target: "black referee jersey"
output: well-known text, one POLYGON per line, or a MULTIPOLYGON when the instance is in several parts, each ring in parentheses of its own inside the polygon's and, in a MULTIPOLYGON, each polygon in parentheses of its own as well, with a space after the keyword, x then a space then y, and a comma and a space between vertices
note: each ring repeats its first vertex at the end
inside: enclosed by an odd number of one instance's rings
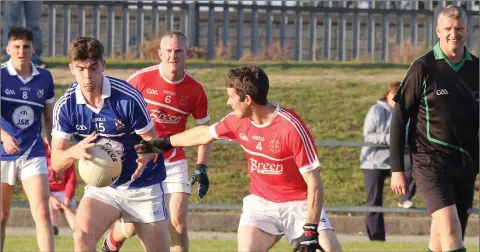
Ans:
MULTIPOLYGON (((403 158, 405 131, 405 125, 410 117, 411 121, 408 130, 408 145, 414 156, 414 161, 422 163, 421 159, 415 157, 427 156, 437 158, 436 165, 455 168, 454 173, 463 174, 462 170, 468 174, 472 172, 478 173, 479 137, 479 59, 471 54, 466 48, 463 60, 455 65, 444 55, 438 43, 433 49, 418 58, 411 64, 401 85, 394 98, 396 102, 391 124, 391 149, 392 171, 404 171, 403 158)), ((432 160, 425 160, 425 165, 432 165, 432 160)), ((423 165, 414 163, 414 167, 423 165)))

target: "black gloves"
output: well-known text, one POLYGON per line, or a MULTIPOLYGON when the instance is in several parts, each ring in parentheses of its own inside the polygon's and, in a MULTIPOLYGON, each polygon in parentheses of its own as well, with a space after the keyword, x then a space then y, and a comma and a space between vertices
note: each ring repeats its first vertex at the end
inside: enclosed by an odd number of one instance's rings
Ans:
POLYGON ((303 226, 304 232, 304 234, 297 239, 297 244, 293 251, 296 252, 296 251, 303 252, 316 252, 317 249, 324 251, 320 246, 318 239, 318 225, 316 224, 306 224, 303 226))
POLYGON ((191 186, 198 182, 198 192, 197 194, 199 198, 203 198, 207 193, 209 188, 209 180, 207 172, 208 167, 206 165, 202 164, 197 164, 196 168, 190 181, 191 186))
POLYGON ((143 140, 138 144, 134 146, 137 153, 141 154, 154 153, 160 153, 167 152, 173 148, 173 147, 170 142, 170 135, 167 136, 159 139, 154 139, 149 141, 143 140))

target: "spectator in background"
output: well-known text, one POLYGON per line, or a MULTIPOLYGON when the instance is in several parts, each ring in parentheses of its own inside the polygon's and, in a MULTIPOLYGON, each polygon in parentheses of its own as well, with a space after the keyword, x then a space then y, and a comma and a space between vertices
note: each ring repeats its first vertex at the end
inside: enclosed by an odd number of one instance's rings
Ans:
POLYGON ((43 49, 42 33, 40 29, 40 22, 42 11, 42 1, 14 1, 10 0, 8 1, 4 1, 3 30, 2 52, 6 62, 10 58, 6 53, 5 48, 7 44, 8 33, 12 28, 24 25, 23 24, 23 18, 25 18, 26 27, 33 32, 33 44, 35 48, 32 61, 35 65, 41 68, 47 68, 46 64, 41 60, 41 56, 43 49), (23 6, 23 12, 21 11, 23 6))
POLYGON ((55 172, 51 167, 51 155, 50 148, 45 138, 45 149, 48 168, 50 189, 50 198, 49 202, 50 208, 50 214, 54 232, 54 236, 59 234, 58 212, 63 212, 70 227, 73 231, 75 216, 74 209, 76 205, 74 198, 76 186, 76 175, 74 165, 59 173, 55 172))
MULTIPOLYGON (((382 206, 383 196, 383 189, 385 180, 390 174, 390 153, 388 145, 390 144, 390 123, 392 110, 394 106, 393 97, 400 85, 400 81, 395 81, 390 83, 383 96, 370 109, 365 118, 363 132, 365 142, 384 145, 384 147, 374 147, 368 146, 362 147, 360 157, 360 166, 364 175, 364 181, 367 194, 367 206, 382 206)), ((382 212, 366 213, 366 229, 370 240, 381 241, 385 241, 385 235, 384 218, 382 212)), ((415 186, 410 171, 409 175, 410 187, 409 193, 401 196, 399 200, 399 206, 406 208, 414 207, 411 199, 415 192, 415 186)), ((410 165, 410 154, 405 151, 405 163, 410 165)))

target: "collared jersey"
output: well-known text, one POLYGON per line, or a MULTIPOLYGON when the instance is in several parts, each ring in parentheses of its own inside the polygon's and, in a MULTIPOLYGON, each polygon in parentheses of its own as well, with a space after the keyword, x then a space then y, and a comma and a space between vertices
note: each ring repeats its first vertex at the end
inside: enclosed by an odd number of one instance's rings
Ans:
POLYGON ((163 155, 159 155, 156 163, 150 161, 141 176, 132 182, 130 180, 132 175, 138 166, 136 162, 138 156, 133 146, 141 141, 140 135, 149 131, 153 126, 144 101, 140 93, 124 81, 110 77, 104 77, 102 89, 103 103, 97 109, 87 104, 78 84, 72 84, 54 106, 53 136, 69 140, 72 136, 77 143, 82 140, 93 132, 97 133, 97 143, 108 146, 120 154, 122 162, 122 172, 119 178, 111 187, 120 189, 146 187, 163 181, 166 176, 163 155))
POLYGON ((33 72, 31 77, 24 79, 18 75, 10 60, 1 66, 1 126, 6 132, 16 139, 19 145, 19 152, 15 154, 7 154, 2 144, 0 148, 2 161, 17 160, 22 155, 28 159, 36 157, 45 157, 44 144, 41 136, 42 128, 42 115, 46 104, 50 104, 54 102, 55 98, 53 78, 50 72, 44 69, 36 68, 32 63, 32 68, 33 72))
POLYGON ((281 107, 277 105, 275 112, 269 122, 261 125, 256 124, 248 118, 238 118, 233 112, 226 116, 220 121, 210 127, 211 135, 217 139, 222 138, 238 142, 244 150, 247 158, 250 181, 250 193, 273 202, 285 202, 303 200, 307 199, 307 185, 301 174, 311 171, 320 166, 314 141, 312 136, 302 120, 295 112, 281 107))
MULTIPOLYGON (((138 90, 141 92, 147 104, 148 109, 155 126, 156 132, 158 137, 163 137, 169 134, 174 134, 182 132, 186 129, 186 122, 189 115, 193 116, 197 125, 204 124, 209 121, 208 102, 206 94, 202 85, 187 72, 185 72, 184 76, 181 80, 173 82, 164 77, 158 64, 141 70, 131 76, 127 81, 138 90)), ((164 154, 166 163, 171 163, 185 159, 184 148, 175 148, 164 154)))
POLYGON ((414 156, 419 153, 426 154, 442 160, 440 165, 452 167, 457 170, 464 166, 470 171, 478 171, 479 139, 479 103, 479 60, 466 49, 463 60, 456 65, 448 60, 438 43, 433 49, 417 59, 410 66, 399 90, 393 99, 399 104, 404 118, 410 117, 409 136, 409 146, 414 156))

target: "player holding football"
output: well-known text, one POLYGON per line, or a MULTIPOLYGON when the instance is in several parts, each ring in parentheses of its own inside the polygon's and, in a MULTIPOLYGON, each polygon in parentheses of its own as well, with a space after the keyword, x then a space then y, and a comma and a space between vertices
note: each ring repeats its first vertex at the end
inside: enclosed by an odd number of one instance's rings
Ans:
POLYGON ((266 251, 276 244, 284 233, 289 242, 296 242, 296 251, 314 251, 321 248, 326 251, 341 251, 341 247, 325 212, 322 208, 323 198, 323 185, 320 175, 317 153, 313 138, 300 117, 293 112, 267 100, 269 85, 268 76, 257 66, 243 66, 228 71, 225 84, 228 95, 227 103, 234 111, 212 126, 199 126, 178 134, 149 141, 143 141, 135 147, 139 153, 157 153, 166 152, 175 147, 207 144, 221 138, 237 141, 245 151, 248 163, 248 169, 251 180, 250 194, 243 199, 243 208, 238 230, 238 251, 266 251))
MULTIPOLYGON (((132 75, 127 81, 142 93, 155 126, 157 136, 162 137, 172 134, 179 133, 185 130, 187 118, 191 114, 195 119, 196 125, 208 125, 209 121, 208 103, 206 94, 201 84, 185 70, 185 61, 187 57, 187 39, 183 33, 174 30, 163 35, 160 41, 160 47, 158 53, 162 63, 144 69, 132 75)), ((169 251, 189 251, 189 244, 187 229, 187 218, 189 199, 191 191, 188 175, 188 168, 184 151, 182 147, 173 149, 164 154, 167 177, 162 183, 164 190, 169 217, 171 246, 169 251)), ((102 247, 102 251, 118 251, 125 240, 135 234, 135 229, 131 223, 117 222, 112 232, 107 234, 102 247)), ((209 187, 206 162, 210 153, 210 145, 202 145, 198 147, 197 163, 192 182, 199 182, 198 195, 201 198, 205 196, 209 187)))
POLYGON ((142 139, 149 140, 156 138, 152 122, 147 110, 145 102, 139 92, 124 81, 102 75, 107 63, 103 59, 103 46, 97 39, 90 37, 79 37, 70 44, 68 52, 70 62, 69 67, 76 80, 58 101, 54 108, 52 151, 52 169, 59 172, 67 168, 76 160, 84 160, 92 157, 86 150, 96 145, 108 145, 122 157, 122 174, 111 186, 100 188, 86 185, 84 196, 77 210, 73 235, 75 251, 95 251, 96 243, 105 231, 120 217, 134 224, 138 235, 146 251, 166 251, 169 246, 167 216, 161 183, 166 177, 163 155, 159 155, 154 161, 154 154, 143 155, 135 153, 134 144, 142 139), (69 141, 72 136, 77 143, 70 147, 69 141))

